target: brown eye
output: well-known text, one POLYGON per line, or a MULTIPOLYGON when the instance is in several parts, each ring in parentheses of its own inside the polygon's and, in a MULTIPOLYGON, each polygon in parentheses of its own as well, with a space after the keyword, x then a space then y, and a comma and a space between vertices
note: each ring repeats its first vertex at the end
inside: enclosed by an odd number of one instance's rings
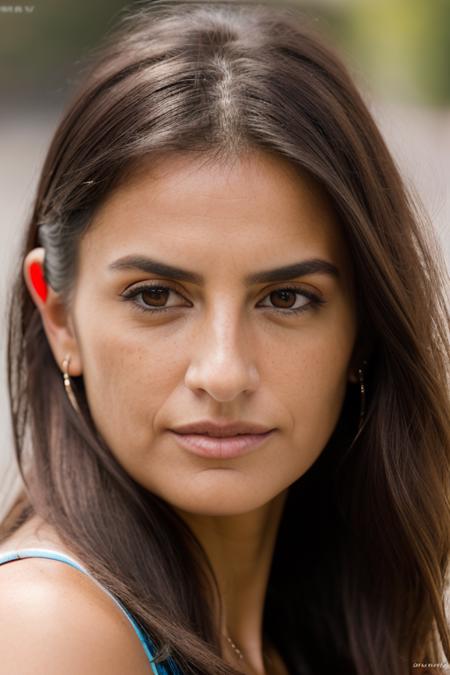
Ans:
MULTIPOLYGON (((269 300, 272 305, 260 305, 261 307, 286 315, 293 315, 310 310, 316 309, 327 302, 317 295, 307 290, 295 287, 284 287, 274 290, 264 298, 269 300)), ((183 304, 168 304, 170 295, 177 296, 183 300, 186 300, 179 292, 169 286, 148 285, 133 287, 122 294, 122 299, 131 301, 134 307, 138 310, 151 313, 160 313, 187 306, 183 304)))
POLYGON ((155 306, 157 307, 164 306, 171 291, 170 289, 161 287, 157 287, 149 289, 141 290, 140 294, 144 304, 149 304, 149 306, 155 306))
POLYGON ((179 292, 169 286, 157 285, 148 285, 133 287, 122 294, 123 300, 130 300, 136 309, 148 312, 158 312, 169 311, 184 306, 179 304, 179 299, 184 299, 179 292), (170 296, 173 296, 170 305, 170 296))
POLYGON ((282 287, 271 292, 265 297, 273 305, 262 305, 263 308, 269 309, 280 314, 291 315, 299 314, 306 311, 316 309, 320 306, 325 304, 326 301, 314 293, 305 289, 296 287, 282 287))
POLYGON ((295 303, 297 298, 295 297, 298 295, 298 291, 294 291, 289 289, 282 289, 271 292, 269 295, 271 302, 277 304, 278 308, 283 309, 290 309, 295 303), (277 299, 282 302, 277 303, 277 299))

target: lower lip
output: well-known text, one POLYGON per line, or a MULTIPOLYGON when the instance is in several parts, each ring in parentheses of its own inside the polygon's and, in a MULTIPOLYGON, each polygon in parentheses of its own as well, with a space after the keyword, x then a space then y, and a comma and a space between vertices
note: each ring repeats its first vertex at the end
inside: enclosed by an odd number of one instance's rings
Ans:
POLYGON ((182 434, 171 431, 171 434, 175 437, 182 447, 199 456, 208 458, 229 459, 242 456, 250 452, 259 446, 272 435, 275 430, 271 430, 261 434, 244 434, 231 437, 221 437, 221 438, 198 434, 182 434))

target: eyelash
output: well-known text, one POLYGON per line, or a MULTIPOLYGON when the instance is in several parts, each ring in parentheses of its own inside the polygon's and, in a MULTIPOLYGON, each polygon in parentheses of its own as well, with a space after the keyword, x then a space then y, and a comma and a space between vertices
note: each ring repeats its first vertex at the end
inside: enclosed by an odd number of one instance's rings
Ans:
MULTIPOLYGON (((147 291, 160 290, 167 291, 171 291, 180 295, 178 291, 169 286, 158 284, 150 285, 148 284, 137 287, 135 287, 121 295, 124 301, 131 301, 135 309, 139 311, 153 314, 160 313, 175 309, 174 307, 158 307, 143 306, 133 299, 147 291)), ((268 309, 282 315, 296 314, 297 315, 306 311, 316 309, 320 306, 326 304, 326 301, 322 299, 317 295, 311 292, 292 286, 284 286, 273 290, 266 295, 264 299, 273 293, 284 291, 290 291, 308 298, 311 302, 306 305, 298 308, 290 309, 284 309, 265 307, 262 309, 268 309)))

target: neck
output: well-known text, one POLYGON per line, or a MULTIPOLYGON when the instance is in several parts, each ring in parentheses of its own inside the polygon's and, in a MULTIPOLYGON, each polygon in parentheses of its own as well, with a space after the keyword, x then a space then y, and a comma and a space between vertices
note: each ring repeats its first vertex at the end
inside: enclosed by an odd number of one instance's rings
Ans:
MULTIPOLYGON (((263 639, 263 614, 265 598, 275 543, 287 493, 287 489, 268 503, 248 513, 233 515, 206 516, 178 511, 179 515, 186 521, 202 545, 209 559, 217 579, 222 607, 222 619, 217 614, 217 623, 223 637, 224 653, 233 655, 233 651, 225 636, 227 634, 243 654, 246 664, 250 664, 255 672, 264 672, 263 639)), ((234 652, 235 664, 240 660, 234 652)))

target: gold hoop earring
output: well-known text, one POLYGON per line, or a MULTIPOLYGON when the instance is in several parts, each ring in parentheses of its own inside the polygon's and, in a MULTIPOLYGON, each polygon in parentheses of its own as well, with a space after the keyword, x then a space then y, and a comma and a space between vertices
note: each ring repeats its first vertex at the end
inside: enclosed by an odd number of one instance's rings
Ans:
POLYGON ((68 353, 65 357, 62 363, 63 373, 63 378, 65 391, 73 408, 75 409, 78 414, 81 414, 74 392, 71 385, 70 377, 68 372, 70 361, 70 356, 68 353))
MULTIPOLYGON (((364 379, 364 375, 363 368, 358 368, 358 373, 360 385, 360 412, 358 430, 358 434, 363 424, 365 414, 366 402, 366 389, 364 379)), ((365 359, 362 364, 363 367, 367 365, 367 361, 365 359)))

